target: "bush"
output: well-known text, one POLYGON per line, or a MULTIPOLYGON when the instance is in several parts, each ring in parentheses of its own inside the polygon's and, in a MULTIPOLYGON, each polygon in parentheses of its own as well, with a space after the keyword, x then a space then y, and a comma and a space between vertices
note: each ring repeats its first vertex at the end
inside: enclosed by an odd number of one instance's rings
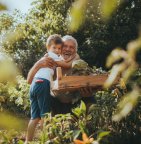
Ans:
POLYGON ((141 99, 140 99, 138 104, 132 112, 125 118, 119 122, 114 122, 112 119, 112 117, 116 109, 116 105, 118 104, 122 97, 121 93, 120 92, 117 96, 113 93, 109 92, 103 92, 105 91, 101 92, 98 92, 95 96, 96 100, 96 104, 88 111, 91 113, 92 118, 90 122, 89 124, 88 122, 88 128, 90 132, 91 133, 95 131, 98 132, 102 130, 105 131, 110 131, 110 135, 108 137, 101 141, 102 144, 109 144, 107 143, 116 144, 122 144, 126 143, 130 144, 134 143, 136 144, 141 142, 140 133, 141 135, 140 126, 140 121, 139 117, 141 116, 141 110, 140 106, 141 102, 141 99))
POLYGON ((17 78, 17 82, 16 83, 10 82, 0 83, 1 88, 0 91, 1 98, 0 96, 1 102, 0 100, 1 104, 1 108, 3 109, 6 109, 12 112, 13 112, 18 115, 20 114, 22 116, 29 116, 30 110, 29 111, 30 106, 29 97, 29 86, 24 78, 20 76, 15 77, 17 78))

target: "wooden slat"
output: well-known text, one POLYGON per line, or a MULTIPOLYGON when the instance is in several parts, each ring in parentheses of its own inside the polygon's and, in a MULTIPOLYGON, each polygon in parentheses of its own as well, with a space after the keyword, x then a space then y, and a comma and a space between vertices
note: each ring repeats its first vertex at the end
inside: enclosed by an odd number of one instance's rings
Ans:
POLYGON ((62 77, 64 78, 60 81, 59 82, 59 89, 67 87, 79 87, 92 86, 90 85, 96 86, 101 85, 103 84, 103 80, 104 82, 107 78, 107 76, 103 76, 103 75, 101 76, 70 76, 62 77))
POLYGON ((57 67, 56 71, 57 75, 57 80, 61 80, 63 76, 62 75, 62 71, 61 67, 57 67))
MULTIPOLYGON (((97 89, 102 89, 103 85, 107 79, 108 77, 108 75, 102 74, 104 75, 100 74, 102 75, 86 76, 66 76, 62 77, 62 79, 57 81, 57 86, 52 89, 54 91, 71 91, 85 87, 91 87, 97 89)), ((117 78, 114 83, 115 84, 117 84, 119 80, 119 78, 117 78)))

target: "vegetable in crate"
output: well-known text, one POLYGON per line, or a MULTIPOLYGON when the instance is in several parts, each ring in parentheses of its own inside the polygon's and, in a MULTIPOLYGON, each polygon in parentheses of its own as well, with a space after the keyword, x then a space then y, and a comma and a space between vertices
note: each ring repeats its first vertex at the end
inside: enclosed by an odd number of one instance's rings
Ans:
POLYGON ((78 75, 76 76, 84 75, 85 76, 93 74, 93 69, 88 66, 88 63, 83 60, 75 60, 72 64, 72 68, 71 72, 66 75, 78 75))

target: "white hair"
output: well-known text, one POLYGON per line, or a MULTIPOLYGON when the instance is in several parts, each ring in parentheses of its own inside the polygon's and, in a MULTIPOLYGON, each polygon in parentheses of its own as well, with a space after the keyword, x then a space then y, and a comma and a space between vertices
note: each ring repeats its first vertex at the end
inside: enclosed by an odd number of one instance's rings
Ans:
POLYGON ((78 49, 78 45, 77 40, 73 37, 69 35, 65 35, 62 39, 63 41, 67 41, 70 40, 74 42, 76 50, 78 49))

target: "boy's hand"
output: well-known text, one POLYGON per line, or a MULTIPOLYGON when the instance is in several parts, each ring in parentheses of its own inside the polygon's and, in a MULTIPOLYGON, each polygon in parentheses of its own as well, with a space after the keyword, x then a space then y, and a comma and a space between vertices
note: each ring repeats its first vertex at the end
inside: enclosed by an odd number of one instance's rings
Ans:
POLYGON ((56 66, 56 64, 54 60, 52 58, 44 56, 45 57, 41 58, 38 62, 37 60, 36 66, 39 68, 43 68, 45 67, 54 68, 52 67, 56 66))
POLYGON ((40 59, 40 60, 36 62, 29 72, 27 77, 27 81, 30 85, 31 84, 34 77, 37 71, 41 68, 47 67, 52 68, 56 65, 54 60, 53 59, 46 56, 44 56, 44 57, 40 59))

